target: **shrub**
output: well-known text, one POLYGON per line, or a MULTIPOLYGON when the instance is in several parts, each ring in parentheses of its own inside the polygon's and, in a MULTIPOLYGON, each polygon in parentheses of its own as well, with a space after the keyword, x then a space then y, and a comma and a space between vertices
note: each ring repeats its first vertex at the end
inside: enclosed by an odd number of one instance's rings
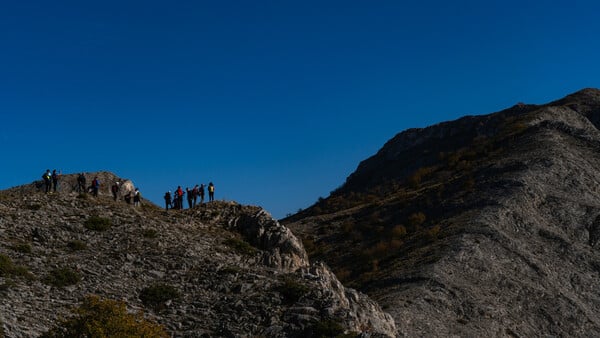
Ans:
POLYGON ((9 257, 0 253, 0 277, 21 276, 25 276, 25 277, 29 276, 29 272, 28 272, 26 267, 17 265, 15 265, 9 257))
POLYGON ((147 306, 151 307, 155 309, 159 309, 164 306, 167 301, 171 300, 175 300, 179 298, 180 294, 178 290, 174 287, 163 283, 159 283, 145 288, 141 290, 139 297, 143 304, 147 306))
POLYGON ((40 338, 85 337, 131 337, 164 338, 169 337, 163 326, 149 321, 144 318, 143 313, 138 313, 132 314, 127 312, 125 303, 101 298, 97 296, 88 296, 83 302, 81 306, 73 310, 74 316, 70 318, 63 320, 54 328, 43 334, 40 338))
POLYGON ((275 289, 276 291, 280 293, 285 303, 290 305, 295 303, 306 294, 308 293, 309 289, 307 286, 297 281, 289 276, 285 276, 282 281, 275 289))
POLYGON ((112 225, 110 219, 104 218, 97 216, 91 216, 84 222, 84 226, 88 229, 96 231, 103 231, 108 230, 111 226, 112 225))
POLYGON ((30 204, 26 206, 26 208, 33 211, 37 211, 37 210, 41 209, 42 206, 39 204, 30 204))
POLYGON ((397 225, 393 227, 391 231, 391 234, 393 238, 400 238, 404 237, 407 233, 407 230, 405 226, 403 225, 397 225))
POLYGON ((32 252, 32 248, 30 244, 26 243, 20 243, 13 246, 12 249, 18 252, 28 254, 32 252))
POLYGON ((43 280, 46 284, 51 285, 57 287, 63 287, 76 284, 81 280, 80 274, 70 268, 58 268, 51 271, 43 280))
POLYGON ((143 237, 146 238, 154 238, 158 237, 158 231, 154 229, 145 229, 143 232, 143 237))
POLYGON ((356 335, 344 335, 344 329, 342 325, 338 322, 331 319, 327 319, 315 322, 309 330, 311 331, 306 333, 307 336, 316 337, 356 337, 356 335))
POLYGON ((84 250, 87 248, 87 244, 84 242, 80 240, 74 240, 67 243, 67 247, 72 251, 77 251, 84 250))
POLYGON ((437 239, 441 230, 441 229, 440 225, 435 225, 435 226, 427 230, 426 235, 429 238, 427 239, 433 240, 437 239))
POLYGON ((232 248, 238 252, 238 253, 251 256, 252 255, 254 255, 257 251, 258 250, 250 245, 250 244, 243 240, 238 238, 233 237, 224 241, 224 244, 232 248))
POLYGON ((425 222, 426 218, 425 214, 421 212, 417 212, 419 213, 414 213, 410 215, 408 219, 409 223, 412 227, 417 227, 421 225, 425 222))
POLYGON ((411 188, 415 189, 419 187, 423 179, 432 174, 435 170, 435 168, 431 167, 424 167, 417 169, 408 179, 408 183, 411 188))

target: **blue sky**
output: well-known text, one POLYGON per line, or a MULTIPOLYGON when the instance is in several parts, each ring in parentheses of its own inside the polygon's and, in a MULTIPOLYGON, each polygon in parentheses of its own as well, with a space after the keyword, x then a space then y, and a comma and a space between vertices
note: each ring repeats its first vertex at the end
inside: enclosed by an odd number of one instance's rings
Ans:
POLYGON ((211 181, 216 184, 216 198, 263 206, 278 218, 304 208, 342 184, 359 162, 375 153, 386 141, 404 129, 424 126, 466 115, 492 113, 520 102, 545 103, 586 87, 600 86, 599 3, 591 1, 456 1, 54 1, 4 1, 0 6, 0 143, 2 147, 0 189, 36 181, 47 167, 68 172, 109 170, 133 180, 146 197, 160 204, 164 191, 211 181))

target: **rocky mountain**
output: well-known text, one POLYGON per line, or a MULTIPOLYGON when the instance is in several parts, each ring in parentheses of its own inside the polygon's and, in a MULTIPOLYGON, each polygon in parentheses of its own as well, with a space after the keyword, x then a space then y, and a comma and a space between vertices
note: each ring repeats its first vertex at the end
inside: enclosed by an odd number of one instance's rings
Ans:
POLYGON ((341 187, 311 207, 282 221, 302 238, 311 258, 325 261, 343 282, 368 294, 395 318, 399 336, 441 337, 454 336, 476 337, 487 336, 531 337, 536 336, 600 336, 600 252, 598 246, 600 229, 600 90, 585 89, 557 101, 542 105, 521 104, 493 114, 467 117, 421 129, 406 130, 388 141, 378 153, 361 163, 341 187))
POLYGON ((125 301, 129 311, 143 310, 147 318, 162 324, 173 337, 304 337, 346 333, 350 336, 395 336, 395 322, 373 301, 363 294, 343 286, 327 266, 321 263, 310 263, 301 243, 288 228, 281 225, 261 208, 229 202, 213 202, 188 210, 164 210, 146 201, 139 207, 126 204, 121 198, 114 202, 108 188, 116 181, 134 183, 106 172, 86 174, 88 183, 97 175, 102 183, 99 197, 77 193, 76 174, 62 176, 58 194, 43 194, 40 181, 0 192, 0 312, 1 332, 7 337, 36 337, 56 325, 58 320, 72 315, 70 310, 90 293, 108 299, 125 301))

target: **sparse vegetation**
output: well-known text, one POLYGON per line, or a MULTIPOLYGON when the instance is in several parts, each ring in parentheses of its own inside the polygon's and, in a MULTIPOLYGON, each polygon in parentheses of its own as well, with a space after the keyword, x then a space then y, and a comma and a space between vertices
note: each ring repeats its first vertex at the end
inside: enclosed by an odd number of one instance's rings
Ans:
POLYGON ((71 250, 72 251, 79 251, 87 249, 87 245, 84 241, 78 240, 72 240, 67 243, 67 248, 71 250))
POLYGON ((352 333, 350 334, 344 334, 344 328, 341 323, 338 322, 331 319, 325 319, 315 323, 310 329, 310 332, 307 332, 306 335, 311 337, 326 338, 330 337, 341 338, 346 338, 357 337, 357 334, 352 333))
POLYGON ((309 287, 299 282, 295 279, 290 276, 285 276, 282 280, 280 284, 274 290, 280 293, 285 303, 290 305, 296 303, 301 298, 309 292, 309 287))
POLYGON ((87 337, 135 337, 158 338, 167 338, 169 336, 163 326, 149 321, 145 319, 143 313, 128 313, 124 302, 120 302, 101 298, 97 296, 88 296, 83 302, 81 306, 73 310, 74 316, 61 321, 56 327, 43 334, 41 338, 87 337))
POLYGON ((42 206, 39 204, 29 204, 25 207, 28 209, 33 211, 37 211, 37 210, 41 209, 42 206))
POLYGON ((70 268, 64 267, 66 268, 58 268, 51 271, 43 280, 44 283, 57 287, 63 287, 77 284, 81 279, 81 277, 78 272, 70 268))
POLYGON ((162 283, 158 283, 145 288, 141 290, 139 297, 143 304, 156 310, 158 310, 164 306, 167 301, 172 300, 177 300, 180 296, 179 291, 174 287, 170 285, 162 283))
POLYGON ((146 238, 157 238, 158 236, 158 231, 155 229, 145 229, 143 232, 143 237, 146 238))
POLYGON ((15 251, 26 254, 30 254, 32 252, 32 248, 30 244, 28 243, 20 243, 13 245, 12 248, 15 251))
POLYGON ((258 250, 245 241, 239 238, 233 237, 224 241, 224 244, 232 248, 241 254, 251 256, 255 254, 258 250))
POLYGON ((103 231, 107 230, 111 227, 112 223, 110 219, 104 218, 97 216, 91 216, 84 222, 84 226, 88 229, 96 231, 103 231))
POLYGON ((0 277, 6 277, 19 276, 26 277, 30 276, 29 271, 28 273, 27 268, 23 266, 15 265, 9 257, 0 253, 0 277))

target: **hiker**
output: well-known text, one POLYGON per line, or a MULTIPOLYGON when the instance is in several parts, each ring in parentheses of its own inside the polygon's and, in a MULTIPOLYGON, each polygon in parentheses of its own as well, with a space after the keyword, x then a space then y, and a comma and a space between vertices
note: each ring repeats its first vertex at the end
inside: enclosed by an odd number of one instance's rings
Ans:
POLYGON ((42 177, 44 181, 45 189, 45 193, 49 193, 51 188, 51 174, 49 169, 47 169, 45 173, 42 176, 42 177))
POLYGON ((193 195, 191 190, 187 187, 186 186, 186 190, 188 205, 191 210, 193 206, 193 195))
POLYGON ((57 169, 54 169, 51 176, 52 181, 53 185, 53 192, 57 192, 57 188, 59 179, 60 179, 61 173, 57 173, 56 170, 57 169))
POLYGON ((200 204, 202 205, 204 200, 205 192, 204 184, 201 184, 199 188, 200 204))
POLYGON ((100 185, 100 181, 99 181, 97 176, 93 178, 92 185, 91 184, 92 192, 93 196, 96 197, 98 196, 99 187, 100 185))
POLYGON ((169 209, 169 207, 170 205, 172 209, 173 208, 172 204, 171 195, 171 191, 167 191, 164 196, 165 202, 166 211, 170 210, 169 209))
POLYGON ((116 183, 111 186, 111 190, 113 197, 114 201, 117 201, 117 197, 120 187, 120 183, 118 180, 116 183))
POLYGON ((182 190, 181 186, 178 186, 178 189, 176 190, 177 206, 179 210, 183 209, 183 195, 186 193, 182 190))
POLYGON ((209 199, 209 203, 211 201, 214 201, 214 192, 215 188, 212 182, 210 182, 208 186, 209 199))
POLYGON ((83 192, 84 194, 86 191, 86 179, 84 174, 82 173, 80 173, 77 179, 78 185, 78 192, 81 193, 83 192))
POLYGON ((131 204, 131 193, 129 190, 125 196, 124 195, 124 200, 127 204, 131 204))
POLYGON ((140 205, 141 198, 141 194, 138 188, 135 188, 135 191, 133 199, 134 203, 134 206, 137 207, 140 205))
POLYGON ((196 184, 194 188, 192 189, 193 199, 193 206, 195 209, 196 203, 197 205, 197 200, 199 192, 199 186, 196 184))

